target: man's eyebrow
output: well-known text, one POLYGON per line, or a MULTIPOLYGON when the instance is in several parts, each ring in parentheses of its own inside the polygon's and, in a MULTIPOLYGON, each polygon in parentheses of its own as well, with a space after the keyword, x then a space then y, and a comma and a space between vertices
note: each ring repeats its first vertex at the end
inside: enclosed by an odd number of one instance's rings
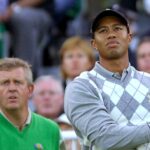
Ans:
MULTIPOLYGON (((108 28, 108 26, 102 25, 98 25, 97 29, 95 30, 98 30, 108 28)), ((125 25, 121 23, 117 23, 110 26, 113 26, 111 27, 118 26, 125 26, 125 25)))
POLYGON ((117 23, 117 24, 112 25, 114 26, 125 26, 125 25, 121 23, 117 23))
POLYGON ((97 28, 97 30, 104 28, 107 28, 107 26, 103 26, 99 25, 97 28))

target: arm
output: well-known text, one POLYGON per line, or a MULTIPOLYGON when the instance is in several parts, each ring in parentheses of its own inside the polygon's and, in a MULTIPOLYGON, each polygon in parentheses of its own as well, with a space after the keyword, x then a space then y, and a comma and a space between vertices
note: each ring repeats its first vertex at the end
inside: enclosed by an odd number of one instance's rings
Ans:
POLYGON ((134 148, 138 146, 139 145, 146 143, 150 141, 150 132, 149 128, 147 124, 139 126, 121 126, 117 124, 112 120, 105 107, 102 99, 100 99, 98 95, 94 88, 89 84, 87 80, 80 80, 72 82, 67 88, 66 90, 65 97, 65 111, 68 117, 71 121, 75 128, 81 132, 82 136, 86 137, 87 139, 97 147, 106 150, 114 150, 119 149, 121 150, 129 148, 134 148))

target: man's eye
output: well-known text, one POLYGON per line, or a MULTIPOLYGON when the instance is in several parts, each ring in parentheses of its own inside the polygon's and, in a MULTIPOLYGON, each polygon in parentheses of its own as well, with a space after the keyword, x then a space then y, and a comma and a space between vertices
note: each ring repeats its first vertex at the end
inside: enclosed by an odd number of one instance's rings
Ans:
POLYGON ((0 82, 0 85, 8 85, 10 83, 7 81, 2 81, 4 82, 0 82))
POLYGON ((66 55, 65 58, 68 59, 72 59, 74 57, 71 55, 66 55))
POLYGON ((116 28, 115 26, 115 31, 119 31, 122 30, 122 27, 118 26, 116 28))
POLYGON ((137 56, 142 59, 146 57, 146 55, 144 54, 137 56))
POLYGON ((18 85, 22 83, 19 81, 15 81, 15 85, 16 84, 18 85))
POLYGON ((37 94, 42 96, 46 93, 44 91, 41 91, 37 94))
POLYGON ((99 33, 106 33, 108 31, 106 29, 103 29, 99 30, 99 33))

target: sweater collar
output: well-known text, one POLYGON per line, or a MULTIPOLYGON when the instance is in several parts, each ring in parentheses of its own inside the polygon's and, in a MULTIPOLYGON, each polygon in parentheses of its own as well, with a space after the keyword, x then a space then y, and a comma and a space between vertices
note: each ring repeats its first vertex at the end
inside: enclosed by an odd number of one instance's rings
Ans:
POLYGON ((123 80, 127 75, 130 71, 131 70, 131 66, 129 62, 129 65, 126 69, 125 67, 121 76, 118 72, 112 72, 103 67, 98 61, 95 63, 95 65, 94 70, 99 73, 105 76, 106 77, 110 78, 111 77, 121 80, 123 80))
MULTIPOLYGON (((32 113, 29 107, 28 110, 28 116, 26 121, 23 126, 24 127, 30 124, 31 122, 32 117, 32 113)), ((14 126, 17 128, 19 127, 15 125, 6 117, 6 116, 1 110, 0 112, 4 118, 14 126)))

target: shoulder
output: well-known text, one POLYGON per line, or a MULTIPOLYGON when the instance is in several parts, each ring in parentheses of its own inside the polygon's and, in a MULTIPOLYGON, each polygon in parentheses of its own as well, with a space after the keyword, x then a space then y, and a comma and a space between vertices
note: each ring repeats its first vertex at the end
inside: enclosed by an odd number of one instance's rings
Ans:
POLYGON ((149 87, 150 81, 150 74, 142 71, 135 70, 135 73, 133 78, 137 79, 138 81, 148 87, 149 87))
POLYGON ((57 124, 57 123, 50 119, 48 119, 44 117, 33 112, 32 113, 32 118, 36 124, 37 122, 37 124, 45 127, 49 127, 47 128, 51 127, 57 129, 59 129, 58 125, 57 124))
POLYGON ((37 114, 32 112, 32 117, 31 128, 32 132, 37 132, 38 130, 38 132, 41 136, 42 137, 48 138, 49 140, 49 138, 55 143, 56 141, 57 145, 61 139, 60 134, 60 129, 58 125, 53 121, 49 119, 43 117, 37 114))
POLYGON ((93 95, 97 97, 98 99, 99 95, 97 91, 98 87, 97 82, 97 78, 101 79, 100 78, 99 76, 102 76, 97 74, 99 73, 97 73, 93 70, 90 71, 87 71, 83 72, 71 82, 68 84, 65 90, 65 102, 67 99, 76 98, 74 97, 81 98, 82 96, 86 97, 85 96, 93 95))
POLYGON ((88 89, 88 91, 92 89, 90 88, 92 88, 90 82, 89 73, 90 72, 86 71, 84 72, 83 72, 71 82, 67 85, 65 92, 65 96, 66 95, 70 94, 69 95, 73 92, 73 93, 78 92, 80 92, 85 91, 85 93, 88 89))
POLYGON ((139 71, 140 74, 144 74, 142 75, 146 77, 146 78, 150 78, 150 74, 146 72, 141 72, 139 71))
POLYGON ((70 114, 71 111, 78 108, 83 105, 87 105, 87 103, 93 103, 94 101, 98 102, 99 98, 99 94, 100 94, 97 90, 97 86, 93 79, 91 79, 90 74, 91 73, 87 71, 82 73, 70 83, 68 85, 65 91, 64 101, 64 105, 65 113, 70 114))
POLYGON ((150 73, 145 72, 136 70, 135 72, 137 73, 135 74, 137 77, 147 79, 145 78, 150 79, 150 73))

